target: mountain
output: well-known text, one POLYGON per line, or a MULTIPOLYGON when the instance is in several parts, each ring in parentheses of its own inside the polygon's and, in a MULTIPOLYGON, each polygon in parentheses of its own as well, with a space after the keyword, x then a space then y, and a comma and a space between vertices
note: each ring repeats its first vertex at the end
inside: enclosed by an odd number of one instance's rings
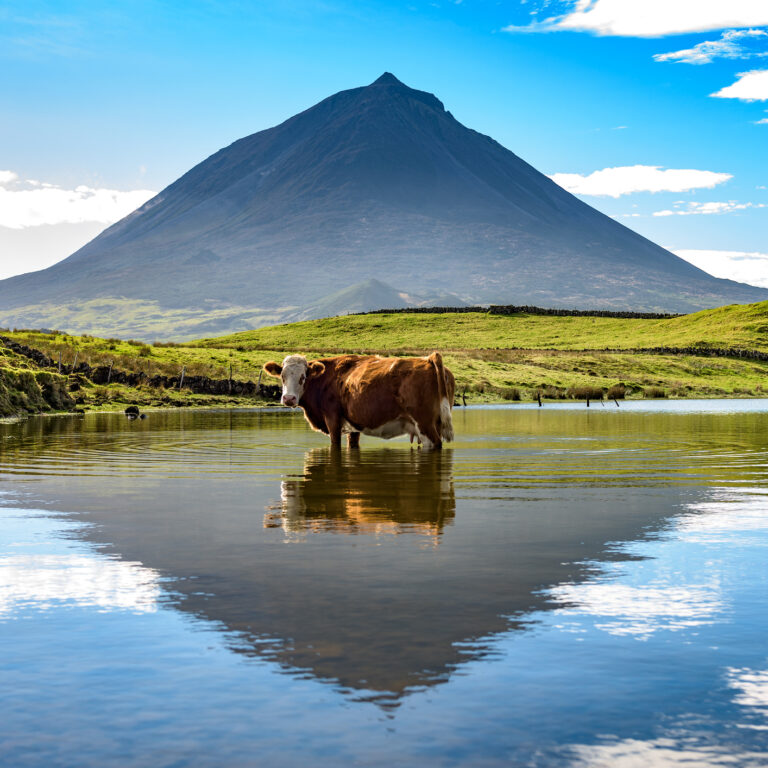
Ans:
POLYGON ((768 299, 766 290, 712 277, 578 200, 497 142, 460 124, 434 95, 409 88, 387 72, 371 85, 340 92, 277 126, 243 138, 201 162, 135 212, 116 223, 70 257, 48 269, 0 281, 0 323, 60 325, 73 330, 120 333, 127 325, 145 336, 193 336, 203 328, 225 332, 296 317, 378 308, 382 302, 423 303, 406 297, 452 295, 465 302, 658 311, 682 311, 768 299), (103 312, 104 303, 123 308, 118 312, 103 312))

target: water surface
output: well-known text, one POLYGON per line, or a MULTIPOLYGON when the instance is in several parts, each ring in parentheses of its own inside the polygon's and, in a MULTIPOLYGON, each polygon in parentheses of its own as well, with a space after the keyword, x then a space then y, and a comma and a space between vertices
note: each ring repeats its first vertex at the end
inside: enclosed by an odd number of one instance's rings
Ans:
POLYGON ((249 766, 767 765, 768 761, 768 605, 767 400, 674 403, 457 409, 457 441, 441 453, 412 450, 406 441, 363 440, 362 450, 334 452, 295 413, 254 411, 153 413, 133 423, 118 415, 34 419, 0 427, 0 704, 0 764, 12 766, 249 766))

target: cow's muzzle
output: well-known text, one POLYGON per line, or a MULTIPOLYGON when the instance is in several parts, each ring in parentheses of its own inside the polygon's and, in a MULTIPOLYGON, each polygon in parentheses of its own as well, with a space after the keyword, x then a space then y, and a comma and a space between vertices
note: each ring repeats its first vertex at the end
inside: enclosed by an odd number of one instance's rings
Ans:
POLYGON ((297 398, 293 395, 283 395, 281 400, 283 404, 289 407, 296 407, 297 403, 297 398))

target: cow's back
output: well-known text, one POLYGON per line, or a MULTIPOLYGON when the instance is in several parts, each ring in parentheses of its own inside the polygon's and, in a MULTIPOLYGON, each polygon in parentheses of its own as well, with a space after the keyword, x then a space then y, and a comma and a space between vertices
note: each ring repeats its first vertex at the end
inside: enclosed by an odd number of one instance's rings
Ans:
POLYGON ((365 428, 375 428, 408 414, 416 407, 440 407, 435 399, 437 388, 436 373, 431 361, 420 358, 396 358, 362 357, 340 376, 339 390, 346 417, 352 424, 365 428))

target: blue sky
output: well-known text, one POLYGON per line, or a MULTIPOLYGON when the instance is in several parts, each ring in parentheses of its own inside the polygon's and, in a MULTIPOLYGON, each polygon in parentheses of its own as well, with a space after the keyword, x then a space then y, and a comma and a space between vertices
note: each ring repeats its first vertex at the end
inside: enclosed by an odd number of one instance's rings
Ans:
POLYGON ((243 136, 274 125, 336 91, 366 84, 389 70, 408 85, 435 93, 461 122, 492 137, 605 213, 719 275, 768 285, 768 4, 765 0, 530 0, 521 3, 474 0, 393 3, 365 0, 227 2, 221 1, 41 2, 0 2, 0 277, 36 269, 60 259, 213 152, 243 136))

